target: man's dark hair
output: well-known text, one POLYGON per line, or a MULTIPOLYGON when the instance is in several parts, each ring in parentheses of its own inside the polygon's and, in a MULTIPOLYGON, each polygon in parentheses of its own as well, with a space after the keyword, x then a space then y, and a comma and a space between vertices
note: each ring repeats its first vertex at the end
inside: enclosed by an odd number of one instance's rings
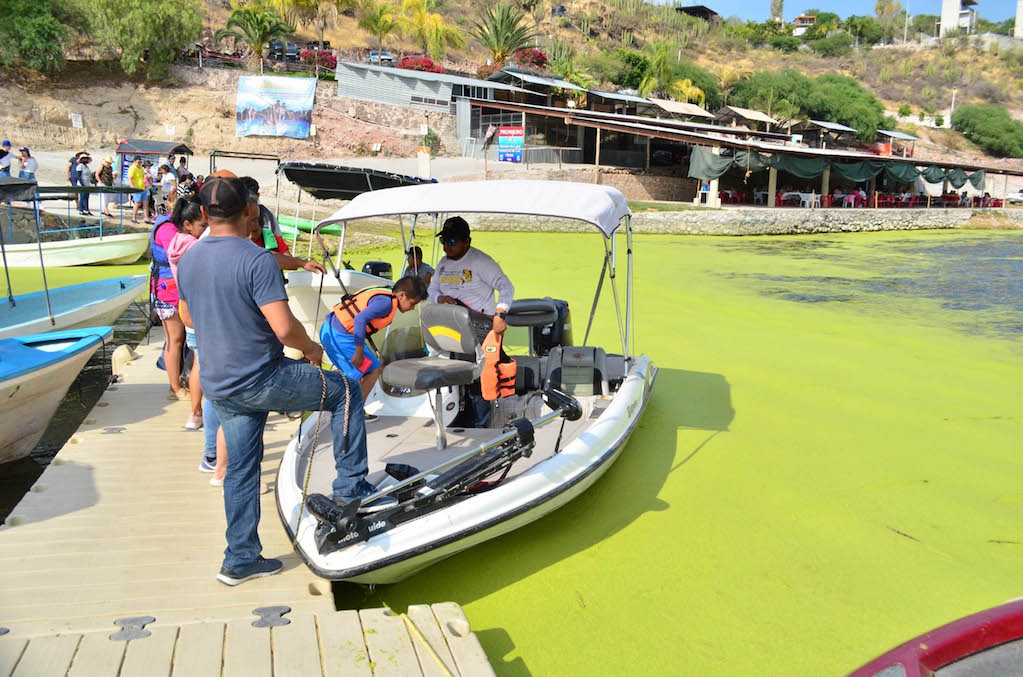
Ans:
POLYGON ((247 190, 249 191, 250 195, 255 195, 260 192, 260 188, 259 184, 257 180, 250 176, 239 177, 240 179, 245 185, 247 190))
POLYGON ((427 287, 425 282, 421 277, 409 275, 398 280, 393 287, 394 292, 402 291, 409 297, 420 301, 425 300, 428 295, 427 287))
POLYGON ((416 259, 422 260, 423 254, 421 247, 417 246, 411 246, 408 252, 413 254, 416 259))

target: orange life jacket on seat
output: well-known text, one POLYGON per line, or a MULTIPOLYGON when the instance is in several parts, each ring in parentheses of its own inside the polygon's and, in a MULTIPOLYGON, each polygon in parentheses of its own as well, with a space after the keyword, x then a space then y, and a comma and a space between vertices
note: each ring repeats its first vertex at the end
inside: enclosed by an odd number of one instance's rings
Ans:
POLYGON ((513 359, 506 357, 506 361, 501 361, 501 350, 503 337, 491 331, 483 342, 484 366, 480 378, 481 390, 483 398, 488 401, 510 396, 515 394, 515 388, 517 364, 513 359))
POLYGON ((371 287, 358 292, 353 296, 345 295, 338 304, 334 306, 333 311, 338 320, 350 334, 354 334, 355 317, 366 308, 372 298, 379 295, 387 295, 391 301, 391 311, 386 317, 373 319, 367 322, 366 330, 367 336, 371 336, 378 331, 388 326, 393 320, 398 309, 397 299, 389 287, 371 287))

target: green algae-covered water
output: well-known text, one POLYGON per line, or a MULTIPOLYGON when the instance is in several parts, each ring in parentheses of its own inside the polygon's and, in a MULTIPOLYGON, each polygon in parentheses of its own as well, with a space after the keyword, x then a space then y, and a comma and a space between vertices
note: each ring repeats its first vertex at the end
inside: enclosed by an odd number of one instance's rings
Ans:
MULTIPOLYGON (((352 608, 452 600, 462 604, 499 675, 842 674, 906 639, 941 624, 1023 594, 1023 403, 1023 232, 931 232, 764 238, 637 237, 637 349, 650 354, 661 369, 648 410, 620 459, 594 487, 571 504, 534 524, 455 556, 399 584, 370 591, 345 585, 335 587, 338 606, 352 608)), ((603 251, 598 235, 478 233, 473 243, 499 258, 521 297, 551 295, 570 300, 580 341, 603 251)), ((607 284, 593 334, 601 344, 614 349, 618 335, 607 284)), ((395 248, 352 253, 357 268, 367 258, 401 259, 395 248)))
MULTIPOLYGON (((571 504, 535 524, 457 555, 399 584, 371 592, 338 585, 338 604, 348 607, 450 600, 463 604, 491 660, 501 675, 780 674, 842 674, 910 637, 961 616, 1023 595, 1023 348, 1023 233, 933 232, 766 238, 637 237, 637 348, 651 355, 661 369, 649 408, 621 458, 593 488, 571 504)), ((500 259, 521 297, 548 294, 569 299, 579 341, 603 251, 597 236, 479 233, 473 242, 500 259)), ((598 312, 597 339, 609 347, 618 340, 608 301, 598 312)))

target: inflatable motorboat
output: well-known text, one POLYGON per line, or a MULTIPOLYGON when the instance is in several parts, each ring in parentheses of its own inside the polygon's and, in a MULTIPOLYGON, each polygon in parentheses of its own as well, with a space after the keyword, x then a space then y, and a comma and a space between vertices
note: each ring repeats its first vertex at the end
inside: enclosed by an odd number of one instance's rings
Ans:
MULTIPOLYGON (((529 335, 527 354, 515 355, 514 390, 509 384, 492 403, 488 428, 466 427, 461 412, 488 362, 465 307, 424 303, 389 326, 380 349, 384 370, 366 401, 369 480, 380 489, 364 503, 386 494, 399 500, 396 506, 370 513, 361 513, 359 501, 339 507, 329 498, 335 473, 329 412, 313 413, 301 426, 284 453, 276 483, 276 500, 283 525, 310 569, 323 578, 369 584, 394 583, 442 559, 527 524, 569 502, 598 480, 618 457, 645 410, 658 371, 647 356, 633 354, 632 245, 631 215, 624 195, 611 187, 574 183, 522 181, 486 181, 401 187, 361 194, 316 228, 340 222, 342 247, 347 223, 361 219, 412 216, 410 238, 401 237, 406 250, 411 246, 419 216, 430 218, 435 232, 445 215, 500 214, 554 217, 586 222, 603 234, 604 261, 592 308, 595 312, 605 278, 614 297, 620 348, 587 345, 593 312, 580 345, 574 345, 567 303, 553 298, 515 300, 506 321, 529 335), (624 303, 620 303, 615 274, 615 236, 623 230, 628 250, 624 303)), ((335 267, 334 278, 349 295, 368 286, 391 284, 385 278, 343 276, 335 267)), ((325 304, 310 314, 321 319, 329 309, 325 304)))

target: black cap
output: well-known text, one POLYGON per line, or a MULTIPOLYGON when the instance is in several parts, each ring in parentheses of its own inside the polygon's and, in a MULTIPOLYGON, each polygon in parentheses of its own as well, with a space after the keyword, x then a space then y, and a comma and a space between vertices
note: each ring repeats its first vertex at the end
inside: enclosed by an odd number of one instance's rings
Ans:
POLYGON ((227 218, 237 215, 247 206, 248 192, 243 182, 236 178, 222 177, 213 177, 204 184, 199 194, 200 203, 210 216, 227 218))
POLYGON ((466 221, 461 216, 455 216, 449 218, 445 221, 441 230, 436 237, 454 237, 460 240, 467 240, 470 236, 470 230, 466 221))

